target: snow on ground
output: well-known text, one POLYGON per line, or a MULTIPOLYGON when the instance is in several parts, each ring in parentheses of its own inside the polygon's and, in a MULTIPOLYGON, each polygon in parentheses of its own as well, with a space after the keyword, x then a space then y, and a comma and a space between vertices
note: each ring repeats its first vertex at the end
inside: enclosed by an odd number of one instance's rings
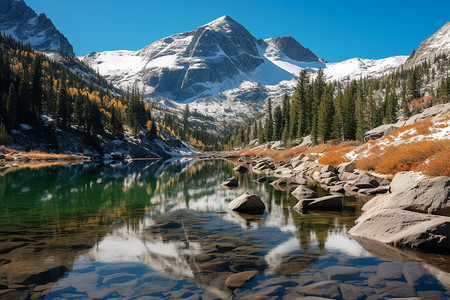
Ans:
POLYGON ((444 114, 433 118, 433 124, 429 128, 429 133, 424 134, 419 132, 415 127, 402 131, 402 127, 388 135, 373 141, 370 141, 353 149, 345 155, 348 159, 353 160, 357 158, 363 158, 373 154, 375 150, 379 151, 404 144, 423 141, 434 140, 441 140, 450 139, 450 118, 449 114, 444 114))

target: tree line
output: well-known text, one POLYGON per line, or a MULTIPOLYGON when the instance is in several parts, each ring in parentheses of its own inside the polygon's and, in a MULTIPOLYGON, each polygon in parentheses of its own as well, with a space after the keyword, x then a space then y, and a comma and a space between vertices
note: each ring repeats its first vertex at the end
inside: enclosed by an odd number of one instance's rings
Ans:
POLYGON ((363 140, 365 132, 383 124, 396 122, 399 117, 406 118, 426 107, 441 103, 446 103, 450 101, 449 58, 444 53, 434 58, 433 62, 425 62, 411 69, 400 69, 389 75, 381 78, 362 78, 346 84, 340 81, 326 83, 323 71, 319 70, 315 78, 310 79, 306 68, 300 72, 294 92, 291 96, 285 94, 281 100, 281 104, 274 107, 271 99, 267 100, 265 113, 262 119, 256 120, 253 123, 235 127, 227 143, 228 149, 248 144, 252 140, 258 140, 259 145, 271 141, 282 141, 286 146, 297 140, 309 135, 315 144, 332 140, 363 140), (441 79, 435 89, 430 83, 436 81, 436 75, 441 79))

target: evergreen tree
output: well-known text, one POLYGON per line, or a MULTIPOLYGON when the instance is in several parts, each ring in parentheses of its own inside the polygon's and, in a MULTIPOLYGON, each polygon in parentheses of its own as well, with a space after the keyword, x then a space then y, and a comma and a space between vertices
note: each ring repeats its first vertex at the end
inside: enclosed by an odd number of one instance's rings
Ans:
POLYGON ((18 107, 19 102, 17 93, 15 87, 13 83, 11 83, 10 86, 6 104, 7 115, 9 120, 8 124, 10 129, 16 127, 18 123, 18 111, 21 107, 18 107))
POLYGON ((264 129, 262 123, 262 122, 260 119, 258 122, 258 140, 259 144, 262 144, 266 142, 265 138, 264 129))
POLYGON ((342 108, 343 130, 343 140, 351 140, 355 139, 356 130, 355 109, 356 82, 352 81, 349 86, 345 88, 342 100, 342 108))
POLYGON ((42 95, 43 97, 42 82, 41 78, 42 74, 41 59, 40 53, 35 57, 32 69, 32 87, 31 94, 32 108, 33 112, 36 116, 37 117, 42 114, 42 95))
POLYGON ((305 101, 307 78, 306 70, 302 70, 299 76, 296 87, 291 99, 290 110, 290 116, 289 135, 290 139, 296 139, 297 135, 299 123, 302 127, 302 122, 306 116, 302 111, 302 106, 305 101))
POLYGON ((276 106, 274 110, 273 117, 273 140, 277 140, 275 141, 281 140, 282 136, 283 129, 282 118, 282 110, 280 106, 276 106))
POLYGON ((420 90, 421 86, 420 77, 419 79, 417 68, 414 68, 410 73, 408 77, 408 80, 407 85, 409 98, 410 100, 420 98, 420 90))
POLYGON ((333 101, 329 94, 325 92, 326 93, 322 93, 322 97, 321 102, 319 106, 317 124, 317 137, 324 142, 328 141, 331 137, 333 128, 333 122, 334 112, 333 101))
POLYGON ((272 102, 270 98, 268 100, 266 116, 265 125, 265 140, 269 142, 273 140, 273 135, 274 129, 272 111, 272 102))
POLYGON ((190 133, 189 132, 189 117, 190 113, 189 109, 189 105, 187 104, 183 112, 183 135, 186 140, 188 138, 190 133))
POLYGON ((64 128, 66 128, 68 125, 70 113, 69 110, 69 96, 66 89, 66 86, 63 80, 57 96, 57 104, 56 113, 58 121, 58 124, 64 128))

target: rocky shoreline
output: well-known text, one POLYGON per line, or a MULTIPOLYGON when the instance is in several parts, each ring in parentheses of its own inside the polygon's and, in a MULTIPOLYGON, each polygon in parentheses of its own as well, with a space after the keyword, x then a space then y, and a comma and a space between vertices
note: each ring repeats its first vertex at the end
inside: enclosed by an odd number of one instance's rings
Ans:
POLYGON ((347 233, 354 238, 379 242, 398 247, 424 249, 446 253, 450 252, 450 178, 446 176, 427 178, 412 172, 400 172, 393 176, 380 176, 357 170, 354 162, 343 163, 336 167, 329 165, 321 165, 310 156, 302 154, 292 159, 289 163, 275 162, 269 157, 262 158, 249 156, 237 157, 223 153, 215 156, 222 158, 237 161, 235 172, 243 173, 251 170, 269 177, 279 178, 270 183, 275 189, 288 192, 299 200, 297 204, 291 208, 301 213, 310 210, 340 210, 342 206, 342 195, 351 195, 373 197, 362 207, 363 214, 355 221, 356 225, 347 233), (329 192, 329 196, 317 198, 316 194, 305 186, 308 182, 318 183, 323 188, 329 192))

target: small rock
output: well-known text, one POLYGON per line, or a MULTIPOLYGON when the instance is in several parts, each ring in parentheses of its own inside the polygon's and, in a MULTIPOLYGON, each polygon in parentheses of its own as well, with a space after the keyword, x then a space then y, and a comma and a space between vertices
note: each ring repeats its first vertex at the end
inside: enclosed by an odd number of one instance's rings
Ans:
POLYGON ((225 286, 231 289, 233 289, 241 287, 259 273, 255 270, 256 271, 247 271, 234 274, 228 277, 225 282, 225 286))
POLYGON ((235 177, 231 177, 231 178, 226 179, 226 181, 222 183, 222 186, 232 188, 238 187, 239 184, 237 179, 235 177))
POLYGON ((318 193, 302 185, 301 185, 291 192, 292 195, 298 199, 302 199, 306 198, 317 197, 318 193))
POLYGON ((343 281, 354 280, 359 279, 361 271, 357 268, 356 267, 336 266, 332 266, 327 268, 323 269, 323 273, 327 276, 328 279, 333 280, 343 281))
POLYGON ((261 177, 254 180, 254 181, 258 183, 263 183, 268 181, 268 178, 266 177, 261 177))
POLYGON ((245 173, 249 171, 248 168, 243 165, 240 165, 236 166, 233 170, 239 173, 245 173))
POLYGON ((348 163, 343 163, 341 164, 336 168, 337 172, 341 174, 345 172, 353 172, 356 167, 356 164, 353 162, 346 162, 348 163))
POLYGON ((323 168, 322 166, 321 173, 332 172, 332 173, 336 173, 336 169, 331 165, 325 165, 323 168))

